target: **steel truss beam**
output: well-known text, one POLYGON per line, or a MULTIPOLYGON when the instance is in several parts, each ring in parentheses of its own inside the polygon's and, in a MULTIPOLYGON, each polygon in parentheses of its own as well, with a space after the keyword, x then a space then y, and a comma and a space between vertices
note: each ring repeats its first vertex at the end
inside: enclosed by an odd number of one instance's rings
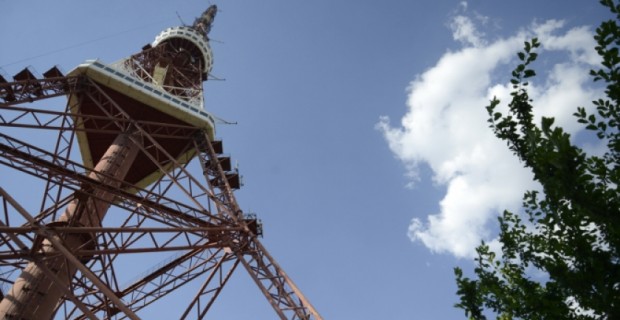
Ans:
MULTIPOLYGON (((11 127, 53 130, 59 133, 52 152, 0 133, 0 164, 43 180, 45 189, 39 214, 28 218, 26 214, 16 214, 15 206, 9 205, 4 196, 0 213, 0 282, 11 283, 26 261, 43 261, 49 258, 39 250, 43 239, 47 239, 60 248, 57 252, 80 270, 65 291, 65 301, 58 306, 57 313, 72 319, 137 319, 137 312, 190 282, 202 278, 203 284, 182 314, 181 318, 203 319, 240 263, 246 269, 281 319, 323 319, 258 240, 260 230, 258 221, 245 215, 239 207, 208 133, 189 126, 169 125, 136 121, 124 112, 122 107, 97 84, 88 79, 71 80, 78 84, 83 96, 94 101, 105 116, 74 115, 69 105, 61 112, 15 106, 11 103, 0 103, 0 127, 11 127), (71 154, 75 132, 85 126, 75 126, 78 121, 92 121, 105 125, 88 127, 99 133, 117 134, 131 127, 139 134, 141 152, 166 173, 147 190, 122 182, 120 189, 97 183, 88 177, 92 170, 72 161, 71 154), (53 224, 61 209, 78 197, 96 197, 96 190, 114 195, 112 210, 118 210, 121 219, 110 224, 104 219, 104 227, 79 227, 53 224), (146 272, 128 284, 119 275, 117 260, 129 255, 149 252, 177 252, 175 256, 146 272), (175 138, 186 145, 186 151, 198 155, 198 163, 206 181, 201 181, 191 173, 190 162, 180 162, 156 142, 158 137, 175 138), (62 239, 69 234, 94 235, 91 241, 71 252, 63 247, 62 239)), ((37 96, 36 92, 24 93, 22 97, 37 96)), ((29 90, 38 90, 35 85, 29 90)))
POLYGON ((4 78, 0 78, 0 102, 6 105, 12 105, 17 104, 61 96, 65 95, 76 88, 78 81, 78 77, 55 77, 43 79, 36 79, 28 77, 29 79, 11 82, 6 82, 4 78))
MULTIPOLYGON (((281 319, 323 319, 298 288, 263 246, 244 220, 239 216, 241 212, 231 188, 226 179, 226 175, 219 161, 210 161, 212 165, 212 171, 207 170, 205 174, 211 174, 217 177, 224 183, 218 185, 222 189, 221 197, 227 205, 226 210, 236 222, 246 228, 246 238, 242 240, 233 247, 237 256, 263 293, 281 319)), ((207 156, 199 157, 203 161, 210 159, 217 159, 217 155, 207 135, 205 135, 207 156)), ((208 181, 213 181, 207 176, 208 181)))
POLYGON ((161 123, 149 121, 140 121, 130 120, 123 118, 115 118, 114 122, 110 122, 110 117, 93 115, 82 114, 77 117, 68 110, 62 111, 55 111, 0 104, 0 111, 2 114, 0 117, 0 125, 6 127, 57 130, 66 130, 106 134, 117 135, 120 133, 118 126, 120 124, 125 127, 134 122, 137 123, 154 138, 164 137, 170 139, 186 140, 188 136, 196 135, 197 130, 195 127, 183 125, 161 123), (74 121, 84 125, 83 128, 73 127, 74 121))

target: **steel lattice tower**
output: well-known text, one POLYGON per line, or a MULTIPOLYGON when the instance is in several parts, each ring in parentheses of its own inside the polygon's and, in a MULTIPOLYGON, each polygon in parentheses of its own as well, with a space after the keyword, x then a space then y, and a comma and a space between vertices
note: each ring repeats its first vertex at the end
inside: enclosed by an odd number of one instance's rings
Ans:
POLYGON ((204 107, 202 83, 207 80, 213 61, 208 36, 217 8, 211 5, 192 25, 166 29, 138 53, 112 64, 89 60, 65 75, 55 66, 39 77, 26 68, 10 80, 0 77, 0 165, 36 180, 43 193, 35 210, 31 202, 40 196, 31 195, 28 203, 17 201, 1 185, 11 183, 0 178, 0 284, 1 289, 0 318, 7 319, 139 319, 140 310, 191 282, 200 282, 199 289, 179 314, 180 319, 203 319, 238 265, 245 268, 281 319, 322 319, 318 313, 258 240, 262 232, 260 220, 241 211, 232 191, 240 186, 238 173, 231 165, 230 158, 224 155, 221 141, 215 140, 215 119, 204 107), (127 262, 132 258, 166 251, 173 256, 157 265, 127 262), (39 108, 28 103, 66 95, 67 102, 64 108, 39 108), (137 278, 127 282, 120 276, 128 266, 144 269, 137 278), (40 131, 57 139, 31 139, 40 131))

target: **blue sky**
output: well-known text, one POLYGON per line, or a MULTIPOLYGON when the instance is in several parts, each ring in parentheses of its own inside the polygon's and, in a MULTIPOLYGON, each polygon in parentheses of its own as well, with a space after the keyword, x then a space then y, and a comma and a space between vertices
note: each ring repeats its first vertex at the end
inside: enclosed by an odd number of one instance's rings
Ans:
MULTIPOLYGON (((529 176, 487 129, 484 107, 491 96, 508 97, 509 71, 524 40, 535 35, 544 43, 536 67, 541 76, 533 82, 533 99, 540 103, 540 114, 555 116, 575 134, 578 129, 570 115, 578 104, 585 105, 600 92, 589 84, 587 71, 595 61, 587 49, 595 26, 608 13, 593 0, 511 1, 472 0, 468 1, 294 1, 270 0, 262 1, 211 1, 220 7, 211 34, 215 62, 212 76, 226 80, 205 82, 206 110, 237 125, 220 125, 217 134, 238 164, 246 185, 236 193, 242 209, 257 213, 264 223, 264 244, 326 319, 464 319, 463 312, 452 307, 456 301, 453 266, 471 270, 473 249, 482 239, 493 243, 496 214, 505 208, 517 209, 524 190, 534 187, 529 176)), ((188 24, 209 5, 208 1, 0 1, 0 72, 10 76, 29 65, 40 73, 57 64, 66 72, 85 60, 97 58, 110 63, 138 51, 164 28, 179 24, 178 14, 188 24)), ((239 269, 213 310, 213 319, 275 318, 275 314, 243 269, 239 269)), ((151 310, 145 317, 175 318, 192 296, 177 295, 151 310)), ((9 172, 0 166, 0 177, 9 172)))

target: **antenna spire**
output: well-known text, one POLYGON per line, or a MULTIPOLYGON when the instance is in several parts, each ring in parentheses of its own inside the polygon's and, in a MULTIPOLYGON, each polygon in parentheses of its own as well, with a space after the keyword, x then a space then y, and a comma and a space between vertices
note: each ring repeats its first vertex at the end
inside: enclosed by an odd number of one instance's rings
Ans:
POLYGON ((200 17, 196 18, 192 26, 196 30, 203 33, 205 37, 209 38, 208 37, 208 33, 210 32, 213 21, 217 12, 217 5, 210 5, 208 9, 203 12, 200 17))

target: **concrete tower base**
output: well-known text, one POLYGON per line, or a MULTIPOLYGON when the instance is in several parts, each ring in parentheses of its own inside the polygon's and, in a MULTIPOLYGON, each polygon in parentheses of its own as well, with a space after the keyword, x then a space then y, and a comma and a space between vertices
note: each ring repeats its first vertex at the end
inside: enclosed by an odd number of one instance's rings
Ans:
MULTIPOLYGON (((67 259, 55 249, 49 240, 44 239, 38 252, 46 255, 41 261, 29 263, 0 303, 0 319, 25 319, 32 320, 51 319, 56 308, 76 271, 76 267, 68 263, 67 259), (45 275, 43 267, 49 270, 56 276, 60 283, 56 283, 45 275)), ((119 187, 120 183, 127 174, 140 149, 137 145, 130 140, 132 133, 123 133, 114 140, 89 177, 101 183, 113 187, 119 187)), ((96 227, 100 226, 114 196, 104 191, 96 190, 87 198, 77 198, 68 205, 66 210, 57 222, 52 222, 55 225, 96 227)), ((81 234, 60 234, 56 237, 71 251, 94 246, 94 236, 85 236, 81 234)))

